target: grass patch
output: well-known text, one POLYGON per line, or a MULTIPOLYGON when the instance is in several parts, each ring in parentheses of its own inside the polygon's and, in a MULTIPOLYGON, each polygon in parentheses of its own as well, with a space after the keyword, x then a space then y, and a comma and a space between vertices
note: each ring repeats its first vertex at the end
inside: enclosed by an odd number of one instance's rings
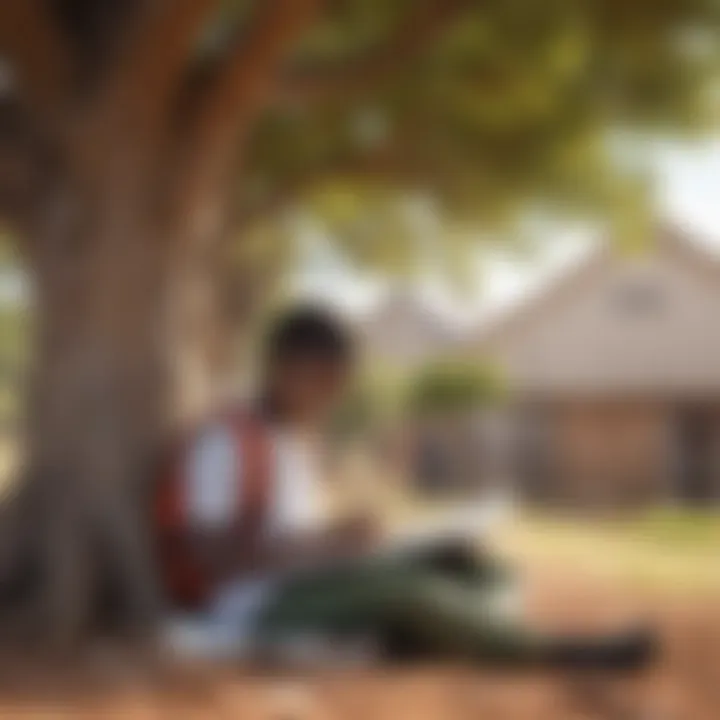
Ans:
MULTIPOLYGON (((557 564, 581 573, 598 575, 625 586, 673 593, 720 592, 720 511, 657 508, 652 510, 614 518, 594 518, 555 515, 529 510, 503 523, 491 533, 490 540, 501 553, 525 565, 557 564)), ((397 526, 432 524, 437 516, 461 505, 462 501, 434 502, 404 497, 384 507, 386 513, 397 526)))
POLYGON ((501 544, 520 559, 526 561, 558 561, 582 571, 606 575, 623 582, 672 591, 720 590, 720 512, 671 510, 659 509, 630 518, 598 520, 559 518, 535 514, 526 515, 501 535, 501 544))
POLYGON ((646 513, 637 518, 620 524, 620 532, 640 537, 647 541, 674 547, 684 547, 702 552, 708 549, 720 550, 720 510, 683 510, 662 508, 646 513))

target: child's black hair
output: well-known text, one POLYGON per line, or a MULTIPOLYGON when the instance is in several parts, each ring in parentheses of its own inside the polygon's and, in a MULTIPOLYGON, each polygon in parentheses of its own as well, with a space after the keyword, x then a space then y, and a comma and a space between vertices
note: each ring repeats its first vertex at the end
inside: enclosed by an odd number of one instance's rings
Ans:
POLYGON ((273 322, 266 337, 265 346, 265 358, 271 364, 299 357, 310 357, 349 365, 353 358, 354 352, 352 333, 334 313, 322 307, 313 305, 303 305, 295 307, 284 313, 273 322))

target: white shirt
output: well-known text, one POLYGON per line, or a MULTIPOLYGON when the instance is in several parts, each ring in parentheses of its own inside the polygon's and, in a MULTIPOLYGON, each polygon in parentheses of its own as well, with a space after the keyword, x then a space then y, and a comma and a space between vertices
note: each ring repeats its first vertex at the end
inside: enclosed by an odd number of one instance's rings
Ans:
MULTIPOLYGON (((187 511, 191 522, 198 528, 221 529, 233 521, 242 500, 242 482, 243 460, 233 429, 219 423, 206 428, 190 449, 185 468, 187 511)), ((312 443, 295 433, 276 431, 271 442, 274 472, 266 530, 268 537, 292 539, 293 535, 318 527, 324 519, 316 457, 312 443)), ((208 619, 198 624, 184 621, 174 626, 172 642, 180 651, 213 656, 243 653, 249 646, 258 613, 272 596, 278 577, 274 575, 230 582, 218 590, 208 609, 208 619)))
MULTIPOLYGON (((214 424, 204 431, 190 450, 185 471, 187 510, 191 523, 202 529, 221 529, 233 521, 242 500, 242 471, 243 461, 234 432, 223 424, 214 424)), ((323 513, 316 458, 312 442, 296 433, 278 431, 273 434, 272 445, 274 476, 272 480, 272 495, 268 512, 268 535, 274 537, 290 536, 314 528, 323 521, 323 513)))

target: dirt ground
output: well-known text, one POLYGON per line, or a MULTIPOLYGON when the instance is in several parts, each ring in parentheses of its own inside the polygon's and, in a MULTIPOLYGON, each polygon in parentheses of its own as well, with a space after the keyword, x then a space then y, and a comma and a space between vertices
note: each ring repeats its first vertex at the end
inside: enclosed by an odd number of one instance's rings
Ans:
POLYGON ((17 665, 0 676, 0 718, 136 718, 159 720, 214 718, 239 718, 249 720, 506 720, 718 720, 720 714, 720 598, 709 593, 632 591, 577 569, 547 567, 530 577, 530 612, 543 627, 570 629, 610 627, 629 617, 646 617, 661 629, 663 649, 660 664, 644 676, 622 679, 565 675, 515 675, 457 667, 383 671, 327 671, 304 677, 258 677, 234 668, 209 668, 167 672, 99 652, 80 667, 59 667, 39 673, 17 665))

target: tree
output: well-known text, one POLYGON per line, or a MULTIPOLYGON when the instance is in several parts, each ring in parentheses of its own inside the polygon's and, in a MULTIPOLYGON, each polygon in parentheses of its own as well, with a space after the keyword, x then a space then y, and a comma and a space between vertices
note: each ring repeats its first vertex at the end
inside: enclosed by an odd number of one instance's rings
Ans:
MULTIPOLYGON (((19 0, 0 4, 0 213, 11 229, 36 286, 37 339, 29 403, 29 462, 23 488, 4 527, 3 573, 28 556, 36 560, 42 623, 58 640, 73 637, 90 626, 100 567, 109 570, 129 625, 154 617, 158 602, 140 507, 159 439, 180 407, 192 404, 178 392, 206 386, 209 332, 218 316, 212 283, 227 267, 229 247, 237 248, 258 220, 311 197, 311 191, 340 181, 369 188, 375 196, 402 190, 431 192, 441 206, 459 217, 483 217, 539 199, 583 202, 607 194, 611 176, 603 138, 612 126, 675 127, 697 117, 716 65, 717 8, 710 0, 550 0, 89 0, 19 0)), ((259 282, 249 262, 241 260, 242 294, 234 308, 252 307, 259 282)))
POLYGON ((502 382, 498 374, 488 367, 465 363, 452 362, 432 363, 421 369, 411 380, 407 394, 406 403, 408 412, 420 417, 441 415, 466 414, 498 402, 503 394, 502 382))

